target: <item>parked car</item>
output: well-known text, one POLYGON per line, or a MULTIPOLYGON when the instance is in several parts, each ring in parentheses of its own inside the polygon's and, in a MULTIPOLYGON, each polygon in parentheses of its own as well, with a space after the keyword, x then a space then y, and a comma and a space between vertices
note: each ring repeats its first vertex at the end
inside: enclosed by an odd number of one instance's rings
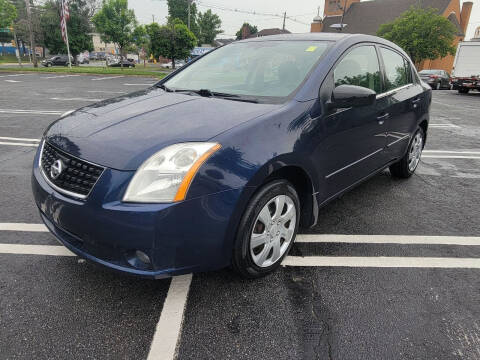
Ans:
POLYGON ((454 90, 458 90, 459 93, 466 94, 473 90, 480 91, 480 42, 474 41, 469 42, 460 42, 455 56, 452 84, 454 90))
POLYGON ((427 83, 432 87, 432 89, 438 90, 443 89, 450 89, 451 85, 451 78, 449 73, 444 70, 426 70, 419 71, 420 78, 427 83))
POLYGON ((106 62, 109 67, 121 67, 123 62, 123 67, 130 68, 136 67, 135 66, 135 62, 132 61, 128 59, 125 59, 121 60, 119 59, 115 59, 110 62, 106 62))
POLYGON ((106 59, 106 53, 104 52, 91 52, 89 56, 89 59, 92 61, 105 61, 106 59))
MULTIPOLYGON (((408 55, 393 43, 377 37, 362 35, 314 33, 283 35, 249 39, 221 47, 164 78, 151 88, 84 107, 79 111, 66 114, 50 126, 44 134, 34 161, 32 186, 34 197, 44 223, 67 248, 82 257, 123 272, 155 278, 221 268, 230 265, 244 277, 256 278, 274 271, 288 254, 300 226, 306 228, 316 225, 321 207, 372 176, 388 168, 393 177, 409 178, 417 168, 427 136, 432 90, 419 77, 408 55), (228 69, 216 65, 225 57, 240 65, 228 69)), ((398 209, 392 204, 390 216, 395 216, 398 209)))
MULTIPOLYGON (((182 67, 187 63, 183 60, 177 60, 179 61, 175 61, 175 68, 180 68, 182 67)), ((172 62, 169 62, 161 65, 162 68, 171 69, 173 68, 173 66, 172 62)))
POLYGON ((89 64, 89 57, 84 54, 80 54, 78 55, 77 56, 77 63, 80 64, 89 64))
MULTIPOLYGON (((57 66, 67 66, 69 62, 68 60, 68 56, 66 55, 57 55, 51 57, 47 59, 42 60, 41 64, 46 67, 57 66)), ((73 58, 74 57, 70 56, 71 63, 73 64, 73 58)))

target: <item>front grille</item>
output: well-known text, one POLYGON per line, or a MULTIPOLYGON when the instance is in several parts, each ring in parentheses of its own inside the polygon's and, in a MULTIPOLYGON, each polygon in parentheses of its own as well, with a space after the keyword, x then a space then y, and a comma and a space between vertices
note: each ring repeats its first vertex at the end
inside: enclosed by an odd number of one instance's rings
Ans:
POLYGON ((81 198, 86 198, 103 172, 104 168, 90 163, 72 156, 44 141, 41 156, 40 165, 47 180, 56 187, 58 191, 65 193, 65 194, 81 198))

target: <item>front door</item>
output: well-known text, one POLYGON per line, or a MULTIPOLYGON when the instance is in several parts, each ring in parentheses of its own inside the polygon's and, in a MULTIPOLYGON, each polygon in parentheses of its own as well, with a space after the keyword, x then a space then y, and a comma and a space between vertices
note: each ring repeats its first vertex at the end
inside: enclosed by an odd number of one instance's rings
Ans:
MULTIPOLYGON (((316 155, 326 184, 326 198, 331 197, 344 190, 383 166, 387 162, 384 152, 389 115, 387 111, 388 102, 381 98, 372 106, 353 107, 333 110, 322 119, 324 137, 316 155)), ((375 45, 361 45, 353 48, 345 55, 335 67, 329 79, 331 85, 326 85, 327 90, 322 89, 322 91, 330 91, 335 87, 343 84, 360 86, 372 89, 379 94, 382 90, 381 72, 377 53, 375 45)))

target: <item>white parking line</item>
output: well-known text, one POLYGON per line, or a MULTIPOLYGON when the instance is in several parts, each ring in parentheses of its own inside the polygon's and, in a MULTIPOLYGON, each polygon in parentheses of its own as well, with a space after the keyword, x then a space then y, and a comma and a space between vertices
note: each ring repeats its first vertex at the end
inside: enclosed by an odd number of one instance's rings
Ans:
POLYGON ((39 232, 48 232, 48 228, 43 224, 21 223, 0 223, 0 231, 18 231, 39 232))
POLYGON ((151 345, 147 360, 171 360, 175 359, 184 316, 184 312, 192 278, 192 274, 172 278, 169 290, 161 312, 160 318, 157 324, 154 336, 151 345))
POLYGON ((59 75, 44 77, 41 78, 44 79, 53 79, 62 78, 73 77, 77 77, 81 75, 77 74, 74 74, 76 75, 59 75))
POLYGON ((23 81, 11 80, 4 80, 5 82, 14 83, 18 83, 23 81))
POLYGON ((115 79, 119 78, 123 78, 125 76, 109 76, 111 77, 106 77, 96 78, 90 79, 93 81, 99 81, 115 79))
POLYGON ((446 154, 467 154, 476 155, 480 155, 480 151, 457 151, 439 150, 424 150, 423 153, 425 153, 430 154, 428 153, 435 154, 439 154, 437 153, 446 154))
POLYGON ((426 158, 443 159, 480 159, 480 156, 468 156, 442 155, 422 155, 422 158, 426 158))
POLYGON ((12 109, 0 109, 0 113, 14 114, 31 115, 61 115, 65 112, 64 111, 44 110, 32 110, 12 109))
POLYGON ((282 266, 287 266, 296 267, 300 266, 305 267, 346 267, 389 268, 459 268, 480 269, 480 258, 446 258, 410 257, 353 257, 319 256, 309 256, 305 257, 289 256, 282 262, 282 266))
POLYGON ((446 236, 423 236, 389 235, 336 235, 332 234, 318 235, 312 235, 306 234, 304 235, 298 235, 295 241, 297 243, 344 243, 367 244, 403 244, 408 245, 421 244, 444 245, 475 246, 480 246, 480 237, 468 237, 446 236))
POLYGON ((93 93, 104 93, 121 94, 126 94, 126 92, 120 91, 116 91, 100 90, 91 90, 86 92, 93 93))
POLYGON ((429 128, 459 128, 459 126, 452 124, 429 124, 429 128))
POLYGON ((126 83, 122 85, 127 86, 151 86, 155 84, 155 83, 142 84, 140 83, 126 83))
POLYGON ((9 244, 0 244, 0 253, 3 254, 36 255, 57 256, 77 256, 69 251, 66 247, 62 246, 52 245, 31 245, 9 244))
POLYGON ((24 143, 6 142, 0 142, 0 145, 15 146, 19 146, 34 147, 38 147, 38 144, 32 143, 24 143))
POLYGON ((0 137, 0 140, 9 140, 20 141, 24 141, 39 142, 40 140, 41 139, 24 138, 5 137, 0 137))
POLYGON ((49 99, 52 99, 50 100, 65 101, 90 101, 95 102, 105 100, 103 99, 82 98, 64 98, 54 97, 49 99))

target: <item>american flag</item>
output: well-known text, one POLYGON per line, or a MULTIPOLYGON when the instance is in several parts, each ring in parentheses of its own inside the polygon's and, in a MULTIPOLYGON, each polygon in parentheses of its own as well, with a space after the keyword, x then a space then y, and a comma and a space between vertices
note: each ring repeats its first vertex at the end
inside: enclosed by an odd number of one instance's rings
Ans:
POLYGON ((64 42, 67 43, 66 32, 66 25, 67 27, 66 21, 68 21, 70 17, 69 10, 67 2, 67 0, 61 0, 61 7, 62 5, 60 17, 61 19, 61 27, 62 37, 64 42))

